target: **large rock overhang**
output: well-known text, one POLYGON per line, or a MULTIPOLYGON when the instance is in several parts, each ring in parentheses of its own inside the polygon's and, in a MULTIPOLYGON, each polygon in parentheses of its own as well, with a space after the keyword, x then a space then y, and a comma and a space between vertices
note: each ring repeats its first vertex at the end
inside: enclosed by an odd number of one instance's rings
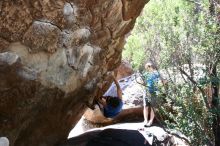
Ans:
POLYGON ((80 118, 86 109, 86 104, 92 101, 97 89, 97 84, 101 85, 107 72, 112 70, 120 64, 121 58, 121 54, 125 41, 125 37, 133 27, 136 19, 147 2, 147 0, 71 0, 67 1, 61 0, 7 0, 0 2, 0 105, 0 136, 5 136, 9 138, 10 145, 22 146, 31 145, 35 146, 54 145, 66 139, 70 130, 80 118))

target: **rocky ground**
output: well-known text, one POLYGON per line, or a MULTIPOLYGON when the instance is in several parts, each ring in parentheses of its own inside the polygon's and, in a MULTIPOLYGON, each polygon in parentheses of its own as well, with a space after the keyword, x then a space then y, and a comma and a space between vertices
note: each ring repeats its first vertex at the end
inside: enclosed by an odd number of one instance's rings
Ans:
MULTIPOLYGON (((103 128, 103 127, 111 125, 112 124, 106 123, 93 123, 90 121, 89 121, 83 116, 73 129, 71 131, 69 134, 68 138, 74 137, 89 131, 92 130, 94 130, 96 128, 103 128)), ((143 119, 141 116, 138 120, 138 118, 131 120, 125 121, 121 121, 121 123, 123 123, 130 122, 128 123, 135 122, 139 122, 143 121, 143 119)))
POLYGON ((61 146, 113 146, 111 145, 118 146, 149 146, 153 145, 158 146, 164 145, 162 146, 188 146, 188 139, 183 135, 179 132, 173 131, 166 129, 164 129, 156 125, 146 128, 143 127, 143 122, 138 122, 140 123, 129 123, 117 124, 108 126, 101 128, 96 128, 89 130, 86 132, 82 134, 78 135, 74 135, 73 131, 70 133, 68 141, 60 145, 61 146))

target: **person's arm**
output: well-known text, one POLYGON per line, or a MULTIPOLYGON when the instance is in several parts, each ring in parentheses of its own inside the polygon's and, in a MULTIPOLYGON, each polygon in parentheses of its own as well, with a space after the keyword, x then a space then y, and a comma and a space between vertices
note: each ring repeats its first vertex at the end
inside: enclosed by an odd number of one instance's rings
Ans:
POLYGON ((103 108, 104 107, 107 105, 106 101, 101 98, 99 98, 98 101, 101 105, 102 103, 103 108))
POLYGON ((113 79, 115 83, 117 90, 117 94, 120 99, 122 99, 122 91, 118 82, 113 75, 113 79))

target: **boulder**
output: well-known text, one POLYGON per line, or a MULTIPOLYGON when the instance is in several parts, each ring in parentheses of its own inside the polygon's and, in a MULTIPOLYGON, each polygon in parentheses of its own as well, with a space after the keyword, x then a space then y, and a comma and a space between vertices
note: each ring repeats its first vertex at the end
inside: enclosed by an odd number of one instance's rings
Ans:
POLYGON ((134 72, 129 62, 122 60, 122 61, 119 67, 116 69, 115 70, 117 73, 116 79, 118 80, 122 78, 124 78, 133 74, 134 72))
POLYGON ((97 92, 97 85, 105 82, 107 72, 115 69, 121 63, 121 54, 125 41, 125 37, 133 27, 136 19, 139 15, 144 6, 149 1, 143 0, 76 0, 67 1, 63 0, 8 0, 0 2, 0 87, 0 134, 8 138, 11 146, 52 146, 66 139, 69 132, 81 117, 86 109, 88 104, 92 102, 97 92))
POLYGON ((104 146, 102 145, 109 146, 115 145, 120 146, 148 146, 155 145, 160 146, 158 145, 169 146, 189 146, 190 141, 189 140, 186 136, 179 132, 174 132, 171 130, 160 127, 156 125, 147 128, 143 128, 143 123, 128 123, 124 124, 119 124, 103 127, 105 128, 98 128, 90 130, 82 134, 70 138, 65 142, 60 145, 61 146, 76 146, 74 145, 81 146, 104 146))

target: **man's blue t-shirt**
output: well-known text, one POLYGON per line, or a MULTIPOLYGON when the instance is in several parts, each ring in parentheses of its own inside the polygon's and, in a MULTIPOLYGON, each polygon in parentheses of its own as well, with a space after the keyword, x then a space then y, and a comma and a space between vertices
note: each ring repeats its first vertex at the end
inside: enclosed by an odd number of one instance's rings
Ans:
POLYGON ((156 71, 154 71, 150 73, 146 73, 144 74, 145 80, 145 84, 146 82, 149 93, 151 93, 151 94, 158 90, 157 87, 156 83, 159 81, 159 77, 160 77, 159 73, 156 71))
MULTIPOLYGON (((112 118, 119 114, 122 109, 123 103, 121 99, 119 102, 119 105, 117 107, 113 107, 110 105, 106 105, 108 106, 104 107, 104 116, 110 118, 112 118)), ((111 97, 114 98, 119 98, 117 97, 111 97)))

